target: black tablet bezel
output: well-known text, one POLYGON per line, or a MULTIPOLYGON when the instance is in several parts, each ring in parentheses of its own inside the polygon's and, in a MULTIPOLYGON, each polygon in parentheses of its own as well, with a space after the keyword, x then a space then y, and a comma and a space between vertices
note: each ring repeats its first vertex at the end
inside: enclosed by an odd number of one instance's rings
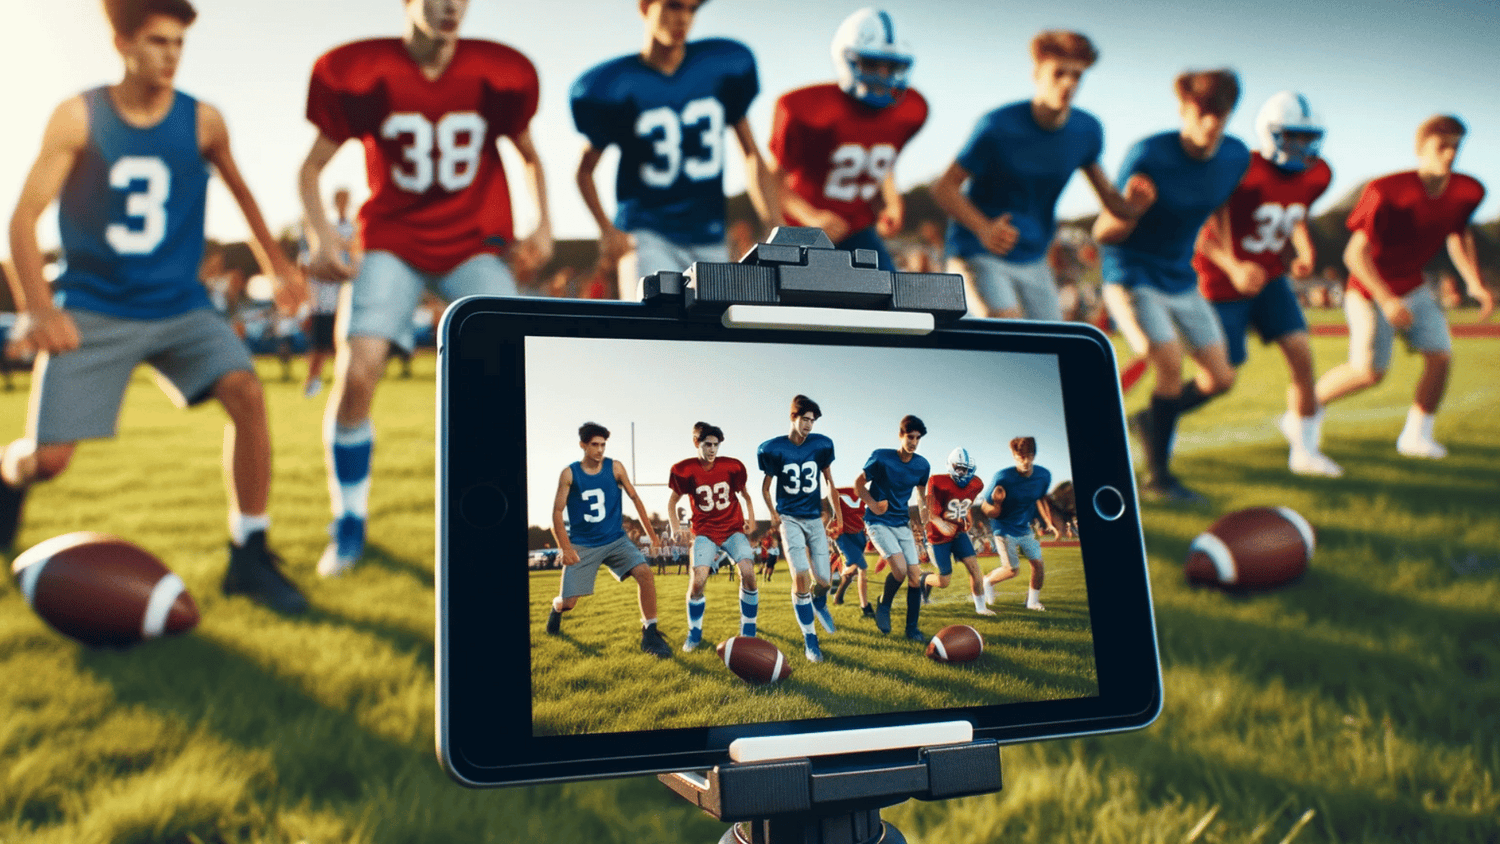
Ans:
POLYGON ((727 760, 727 746, 734 738, 951 720, 970 720, 978 737, 1013 742, 1134 729, 1148 725, 1161 710, 1161 678, 1137 503, 1112 346, 1098 330, 1079 324, 963 320, 925 336, 727 329, 715 322, 685 318, 676 308, 630 303, 479 297, 454 303, 439 330, 437 540, 438 752, 447 771, 469 785, 500 785, 704 769, 727 760), (533 737, 530 720, 527 568, 494 564, 494 560, 526 557, 524 337, 528 334, 562 336, 976 349, 1056 355, 1061 377, 1084 557, 1100 695, 1090 698, 777 723, 573 736, 533 737), (1089 506, 1095 488, 1117 488, 1126 507, 1121 517, 1106 521, 1089 506))

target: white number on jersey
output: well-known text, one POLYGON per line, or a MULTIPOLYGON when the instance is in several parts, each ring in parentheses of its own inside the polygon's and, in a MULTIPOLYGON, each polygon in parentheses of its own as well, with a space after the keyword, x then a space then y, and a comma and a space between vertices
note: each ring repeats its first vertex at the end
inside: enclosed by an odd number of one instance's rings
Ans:
POLYGON ((170 171, 160 158, 152 156, 123 156, 110 168, 109 181, 112 188, 127 190, 138 181, 146 182, 143 190, 130 192, 126 197, 125 210, 127 217, 141 220, 139 229, 122 222, 112 223, 105 228, 105 239, 119 255, 137 255, 150 253, 157 247, 165 235, 167 222, 165 205, 170 192, 170 171))
POLYGON ((584 514, 584 521, 590 523, 602 522, 605 517, 605 492, 601 489, 590 489, 582 492, 580 497, 589 506, 589 511, 584 514))
POLYGON ((701 485, 695 489, 695 493, 698 498, 698 509, 703 512, 728 509, 733 503, 731 496, 729 484, 725 482, 719 482, 711 487, 707 485, 701 485))
POLYGON ((639 169, 639 178, 648 187, 666 189, 676 182, 680 172, 691 180, 700 182, 718 177, 723 167, 723 143, 725 120, 722 104, 712 96, 691 100, 683 108, 680 115, 669 106, 660 106, 643 112, 636 118, 635 131, 637 136, 651 141, 654 160, 643 163, 639 169), (684 130, 697 129, 699 142, 705 151, 700 156, 684 158, 682 147, 684 130))
POLYGON ((867 149, 859 144, 849 143, 836 148, 831 159, 831 167, 824 189, 824 196, 833 200, 847 202, 857 199, 867 201, 873 199, 892 167, 897 155, 896 147, 888 144, 878 144, 867 149))
POLYGON ((1299 203, 1285 206, 1275 203, 1265 203, 1255 210, 1253 217, 1258 227, 1253 234, 1241 239, 1241 248, 1249 254, 1278 253, 1284 248, 1288 239, 1296 227, 1306 216, 1306 206, 1299 203))
POLYGON ((954 499, 949 501, 943 515, 946 520, 955 523, 962 523, 967 519, 973 503, 967 499, 954 499))
POLYGON ((424 193, 436 182, 447 192, 457 192, 467 188, 476 177, 487 125, 478 113, 472 111, 448 112, 434 124, 421 114, 412 112, 391 113, 381 126, 381 137, 390 140, 408 139, 402 149, 404 164, 392 165, 391 180, 400 189, 413 193, 424 193))
POLYGON ((815 461, 808 461, 800 465, 793 464, 784 466, 782 471, 786 476, 782 491, 784 495, 795 495, 805 492, 816 492, 818 488, 818 478, 817 465, 815 461))

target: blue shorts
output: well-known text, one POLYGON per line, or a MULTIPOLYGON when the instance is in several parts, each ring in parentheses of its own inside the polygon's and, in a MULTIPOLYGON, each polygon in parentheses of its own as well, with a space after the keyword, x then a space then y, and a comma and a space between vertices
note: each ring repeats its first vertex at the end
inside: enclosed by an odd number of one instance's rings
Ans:
POLYGON ((1237 368, 1248 359, 1246 336, 1249 327, 1254 327, 1264 344, 1268 344, 1294 333, 1307 330, 1307 322, 1288 278, 1284 275, 1271 281, 1253 298, 1211 303, 1217 312, 1226 336, 1229 363, 1237 368))
POLYGON ((876 252, 878 259, 878 268, 887 271, 895 271, 894 262, 882 239, 875 230, 873 225, 851 234, 835 245, 836 249, 850 251, 857 249, 864 249, 876 252))
POLYGON ((951 541, 940 543, 930 543, 932 559, 941 575, 946 577, 951 575, 953 570, 952 561, 955 557, 961 561, 975 556, 975 550, 968 532, 960 531, 955 535, 951 541))
POLYGON ((364 254, 356 277, 342 291, 348 302, 341 306, 337 322, 339 334, 344 337, 361 336, 380 337, 409 353, 415 348, 415 330, 413 316, 425 288, 449 303, 468 295, 516 295, 516 286, 510 269, 496 254, 478 253, 443 275, 418 270, 393 253, 377 250, 364 254))
POLYGON ((754 553, 748 540, 741 531, 730 536, 722 543, 715 543, 710 538, 700 535, 694 537, 691 556, 693 568, 704 567, 716 572, 719 566, 720 550, 727 554, 732 561, 737 562, 754 559, 754 553))
POLYGON ((863 532, 851 532, 841 534, 836 540, 838 547, 843 555, 845 567, 853 566, 863 570, 867 568, 867 563, 864 552, 866 537, 863 532))
POLYGON ((1007 558, 1011 568, 1016 568, 1022 555, 1028 560, 1037 561, 1042 559, 1041 543, 1030 533, 1020 536, 1009 536, 997 535, 997 539, 1003 542, 1007 558))

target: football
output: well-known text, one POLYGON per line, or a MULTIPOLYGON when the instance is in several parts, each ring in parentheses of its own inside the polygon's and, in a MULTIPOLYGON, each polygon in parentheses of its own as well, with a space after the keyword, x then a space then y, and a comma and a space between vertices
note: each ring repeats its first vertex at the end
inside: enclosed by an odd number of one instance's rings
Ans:
POLYGON ((749 683, 757 685, 784 680, 792 673, 790 665, 780 650, 768 641, 754 637, 735 636, 718 644, 716 650, 720 658, 732 673, 749 683))
POLYGON ((29 605, 55 630, 90 646, 128 646, 148 639, 189 631, 199 622, 199 611, 180 578, 151 553, 119 537, 91 532, 76 532, 49 539, 25 551, 13 560, 13 572, 29 605))
POLYGON ((1315 530, 1301 515, 1286 507, 1255 507, 1223 515, 1192 542, 1184 567, 1189 582, 1233 589, 1263 589, 1284 585, 1302 576, 1307 569, 1315 546, 1315 530))
POLYGON ((982 654, 984 646, 983 638, 975 628, 967 625, 950 625, 939 630, 929 642, 926 652, 929 657, 938 662, 949 663, 969 662, 975 660, 982 654))

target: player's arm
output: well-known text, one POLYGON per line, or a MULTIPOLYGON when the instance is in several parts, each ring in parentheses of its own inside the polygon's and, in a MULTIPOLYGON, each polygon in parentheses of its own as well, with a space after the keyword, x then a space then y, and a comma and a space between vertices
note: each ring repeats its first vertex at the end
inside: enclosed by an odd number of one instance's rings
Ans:
POLYGON ((1485 286, 1479 267, 1475 242, 1471 229, 1466 226, 1463 231, 1450 234, 1446 240, 1447 251, 1455 267, 1464 281, 1470 295, 1480 303, 1479 322, 1487 321, 1493 311, 1495 302, 1493 293, 1485 286))
MULTIPOLYGON (((936 511, 931 511, 926 523, 934 527, 937 531, 945 536, 950 537, 954 536, 957 532, 958 526, 946 519, 943 514, 936 511)), ((928 495, 931 496, 931 482, 929 482, 928 495)))
POLYGON ((881 203, 876 225, 877 234, 885 238, 893 237, 905 228, 905 205, 904 198, 896 184, 893 169, 886 174, 880 186, 881 203))
POLYGON ((349 245, 329 218, 321 196, 320 181, 321 174, 342 144, 320 132, 298 170, 298 191, 302 206, 309 254, 307 271, 317 278, 332 281, 346 281, 353 277, 354 269, 344 258, 349 245))
POLYGON ((552 516, 552 528, 555 539, 561 552, 560 561, 562 565, 569 566, 579 562, 579 557, 567 534, 564 517, 572 476, 571 467, 565 467, 561 473, 557 490, 555 495, 552 516))
POLYGON ((1050 503, 1046 496, 1043 495, 1037 499, 1037 507, 1038 513, 1041 517, 1047 531, 1053 535, 1054 540, 1059 540, 1061 537, 1060 532, 1054 520, 1050 503))
POLYGON ((517 242, 511 250, 511 258, 519 273, 537 270, 551 259, 554 249, 554 242, 543 166, 528 128, 509 138, 522 159, 529 192, 537 210, 538 220, 536 227, 531 234, 517 242))
POLYGON ((839 496, 832 477, 831 464, 823 467, 822 472, 825 495, 831 507, 831 525, 835 535, 842 533, 842 517, 839 496))
POLYGON ((992 519, 998 517, 1006 495, 1005 488, 1001 485, 997 483, 991 493, 987 500, 980 502, 980 510, 986 516, 992 519))
MULTIPOLYGON (((739 497, 744 501, 745 519, 744 531, 747 535, 754 531, 756 521, 753 506, 753 495, 743 485, 738 491, 739 497)), ((773 506, 771 511, 773 522, 778 518, 773 506)))
POLYGON ((680 531, 677 506, 682 497, 682 493, 673 490, 667 506, 669 535, 675 540, 679 537, 680 531))
POLYGON ((1296 222, 1292 230, 1290 240, 1293 253, 1292 259, 1289 264, 1289 269, 1293 277, 1300 278, 1305 278, 1311 275, 1315 268, 1316 254, 1309 227, 1305 217, 1296 222))
POLYGON ((1149 209, 1156 199, 1154 186, 1149 179, 1133 179, 1128 182, 1124 193, 1120 192, 1108 178, 1102 166, 1096 161, 1084 166, 1082 171, 1094 190, 1104 209, 1120 220, 1135 221, 1149 209))
POLYGON ((929 504, 926 486, 920 484, 914 487, 914 492, 918 499, 918 514, 919 520, 923 523, 930 521, 933 517, 929 504))
POLYGON ((1255 296, 1268 281, 1267 274, 1261 265, 1252 261, 1241 260, 1234 251, 1229 207, 1227 203, 1214 211, 1198 232, 1194 248, 1225 273, 1238 292, 1246 296, 1255 296))
POLYGON ((741 118, 734 126, 735 136, 741 148, 745 160, 746 192, 766 228, 773 228, 784 224, 780 201, 780 193, 775 175, 767 165, 760 152, 747 118, 741 118))
POLYGON ((1018 230, 1011 224, 1008 212, 992 219, 987 216, 962 193, 962 185, 971 178, 971 174, 955 160, 931 187, 931 195, 938 206, 957 222, 975 235, 986 249, 998 256, 1004 257, 1013 248, 1018 237, 1018 230))
POLYGON ((652 524, 647 509, 630 480, 623 466, 618 462, 614 462, 614 476, 617 483, 634 504, 644 531, 650 540, 650 548, 654 551, 661 546, 652 524))
POLYGON ((842 242, 851 232, 848 222, 840 215, 832 210, 818 208, 792 189, 790 183, 790 174, 783 170, 778 160, 773 155, 767 154, 767 165, 771 175, 771 181, 776 189, 780 207, 785 216, 789 216, 812 226, 822 229, 834 243, 842 242))
MULTIPOLYGON (((1092 235, 1099 244, 1110 245, 1121 243, 1131 235, 1141 217, 1123 217, 1115 214, 1106 206, 1101 211, 1094 225, 1092 235)), ((1124 194, 1127 201, 1133 205, 1138 202, 1144 204, 1142 214, 1154 203, 1156 196, 1156 185, 1146 174, 1137 172, 1129 177, 1124 194)))
POLYGON ((1401 298, 1393 293, 1389 284, 1381 275, 1374 261, 1372 247, 1368 234, 1362 227, 1353 231, 1344 253, 1345 264, 1353 275, 1358 278, 1371 295, 1375 304, 1379 307, 1393 327, 1403 329, 1411 325, 1412 315, 1401 298))
POLYGON ((575 181, 585 205, 599 228, 601 261, 612 269, 622 257, 635 249, 633 238, 616 227, 605 211, 593 176, 604 151, 589 144, 584 149, 575 172, 575 181))
POLYGON ((866 504, 866 509, 879 515, 884 514, 889 506, 887 502, 876 500, 871 494, 868 488, 868 480, 866 475, 863 471, 856 477, 854 486, 858 497, 866 504))
POLYGON ((772 530, 778 530, 780 522, 780 516, 775 507, 771 491, 775 476, 766 473, 763 480, 762 489, 762 494, 767 506, 772 530))
POLYGON ((262 272, 270 275, 278 281, 278 291, 285 290, 299 296, 303 282, 295 264, 283 251, 268 227, 255 199, 243 178, 231 153, 229 134, 221 113, 214 107, 200 102, 198 111, 199 133, 205 157, 215 168, 239 207, 253 235, 249 245, 262 272))

